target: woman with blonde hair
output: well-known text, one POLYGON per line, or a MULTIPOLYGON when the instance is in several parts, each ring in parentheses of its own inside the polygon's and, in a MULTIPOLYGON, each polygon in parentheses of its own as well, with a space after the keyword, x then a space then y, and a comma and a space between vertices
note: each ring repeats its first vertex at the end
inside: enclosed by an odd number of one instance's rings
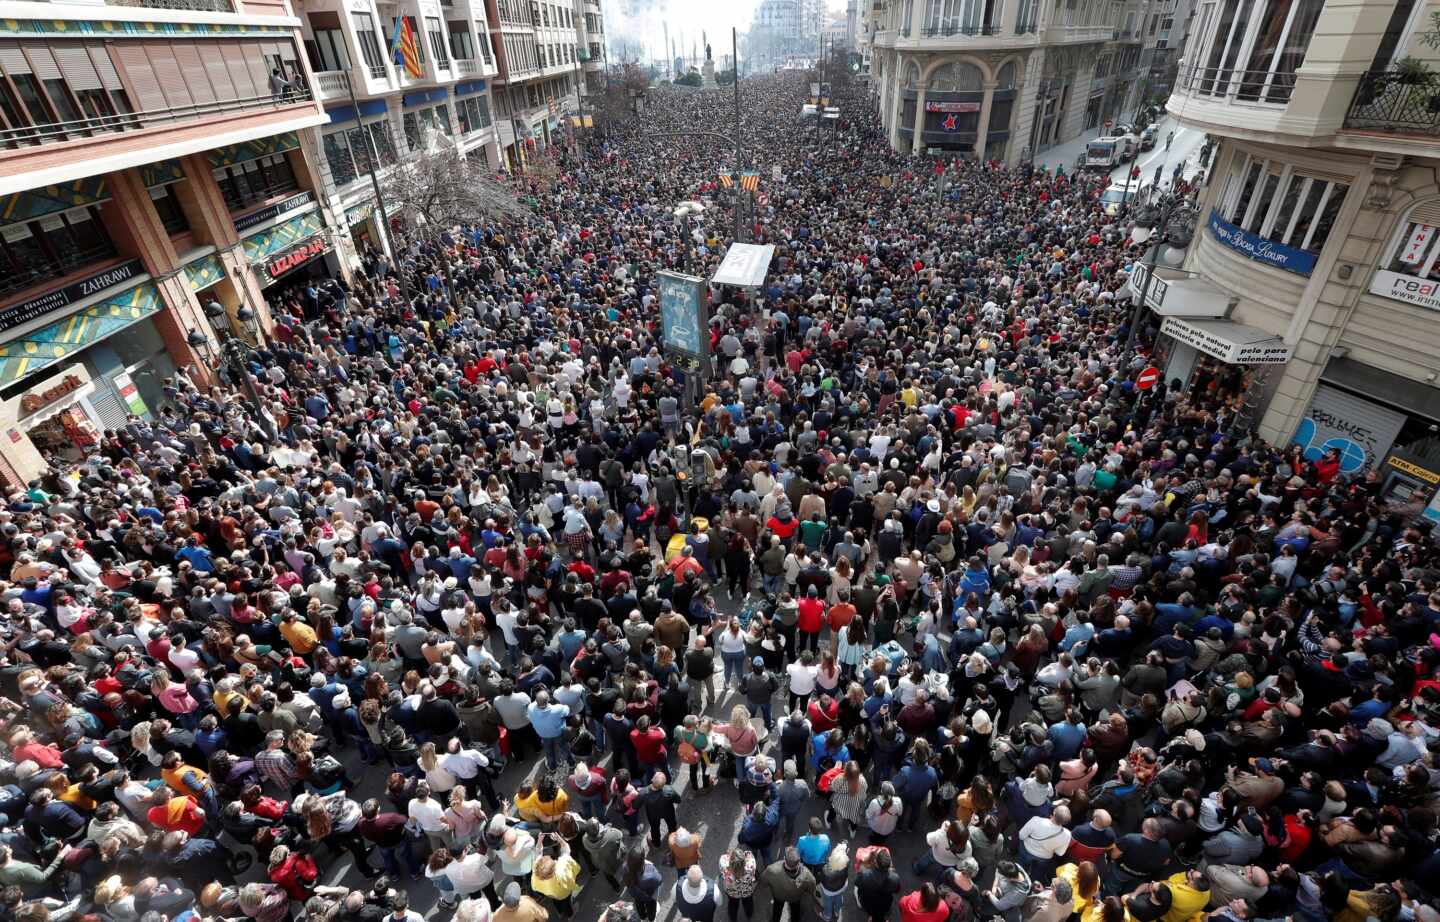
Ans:
POLYGON ((741 779, 748 776, 748 761, 759 749, 760 741, 758 733, 752 725, 749 710, 744 704, 737 704, 732 709, 730 722, 716 725, 715 730, 717 735, 727 740, 729 750, 735 761, 735 782, 738 788, 741 779))
POLYGON ((451 789, 447 807, 441 819, 449 829, 451 841, 456 849, 462 849, 478 839, 482 832, 487 818, 480 801, 467 799, 465 787, 458 785, 451 789))
POLYGON ((826 922, 838 922, 843 904, 843 895, 850 883, 850 856, 847 844, 842 842, 835 845, 816 877, 817 887, 820 898, 820 918, 826 922))
POLYGON ((419 765, 425 773, 425 778, 434 792, 443 794, 455 788, 458 783, 457 777, 446 768, 440 764, 436 745, 432 742, 427 742, 420 747, 419 754, 419 765))
POLYGON ((544 856, 536 860, 529 883, 534 891, 548 898, 562 920, 574 917, 572 897, 581 889, 580 866, 565 847, 558 857, 544 856))

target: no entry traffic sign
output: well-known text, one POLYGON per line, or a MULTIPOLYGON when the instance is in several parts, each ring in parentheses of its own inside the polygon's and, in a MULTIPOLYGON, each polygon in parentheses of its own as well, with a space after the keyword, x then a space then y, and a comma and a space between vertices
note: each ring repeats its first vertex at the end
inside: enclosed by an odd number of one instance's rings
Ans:
POLYGON ((1147 390, 1154 386, 1160 379, 1160 371, 1156 368, 1152 366, 1144 369, 1140 372, 1136 379, 1136 388, 1143 390, 1147 390))

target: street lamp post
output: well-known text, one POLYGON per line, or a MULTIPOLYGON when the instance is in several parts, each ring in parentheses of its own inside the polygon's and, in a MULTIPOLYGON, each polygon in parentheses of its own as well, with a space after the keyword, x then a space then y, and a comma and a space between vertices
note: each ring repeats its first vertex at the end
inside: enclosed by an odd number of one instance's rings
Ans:
MULTIPOLYGON (((214 341, 201 330, 192 330, 187 336, 187 343, 193 347, 202 350, 213 360, 219 360, 240 383, 246 395, 251 410, 265 434, 268 442, 272 444, 276 442, 277 434, 271 421, 264 411, 263 405, 245 363, 254 351, 243 339, 234 336, 225 308, 217 301, 212 300, 204 305, 204 312, 215 334, 214 341), (219 342, 218 348, 213 344, 219 342)), ((237 317, 244 325, 256 320, 255 312, 247 305, 237 310, 237 317)))
POLYGON ((678 232, 684 243, 684 266, 687 274, 695 275, 693 260, 691 253, 691 218, 699 218, 705 210, 703 203, 696 201, 681 201, 672 212, 676 222, 678 232))
POLYGON ((1139 327, 1147 301, 1153 286, 1162 246, 1176 252, 1183 252, 1188 247, 1193 235, 1192 212, 1188 202, 1183 197, 1171 196, 1160 203, 1147 205, 1136 217, 1136 226, 1130 238, 1137 243, 1151 243, 1145 262, 1147 269, 1145 279, 1137 298, 1129 325, 1122 369, 1127 369, 1134 359, 1139 327))

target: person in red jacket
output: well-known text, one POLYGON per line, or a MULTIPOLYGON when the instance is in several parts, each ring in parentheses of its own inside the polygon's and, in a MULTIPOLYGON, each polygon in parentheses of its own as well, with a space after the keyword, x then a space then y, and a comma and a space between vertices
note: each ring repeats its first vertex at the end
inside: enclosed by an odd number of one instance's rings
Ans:
POLYGON ((55 769, 64 767, 61 751, 57 747, 39 742, 28 728, 16 731, 11 737, 12 759, 16 764, 27 760, 33 761, 42 768, 55 769))
POLYGON ((270 880, 284 889, 291 899, 298 902, 304 902, 312 895, 318 876, 318 868, 313 858, 308 855, 293 853, 287 846, 277 845, 272 851, 269 859, 268 874, 270 880))
POLYGON ((949 907, 940 897, 938 890, 933 883, 926 882, 917 890, 901 898, 899 904, 901 915, 901 922, 945 922, 949 914, 949 907))
POLYGON ((799 600, 797 628, 798 632, 798 651, 810 650, 814 651, 818 649, 818 640, 821 627, 825 618, 826 610, 823 600, 819 598, 818 588, 812 584, 808 589, 805 597, 799 600))
POLYGON ((205 825, 205 814, 193 798, 186 796, 179 796, 167 788, 163 787, 155 793, 151 806, 147 812, 147 818, 151 825, 158 829, 169 831, 181 830, 193 837, 199 834, 205 825))
POLYGON ((663 772, 668 768, 667 751, 665 744, 666 736, 662 728, 652 725, 649 716, 641 716, 636 720, 634 728, 630 732, 630 739, 635 751, 640 768, 640 777, 648 777, 657 772, 663 772))

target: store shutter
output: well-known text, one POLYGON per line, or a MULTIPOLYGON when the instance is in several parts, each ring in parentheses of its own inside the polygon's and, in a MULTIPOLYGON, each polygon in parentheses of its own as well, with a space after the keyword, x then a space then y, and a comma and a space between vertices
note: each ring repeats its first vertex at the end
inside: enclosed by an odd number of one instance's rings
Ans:
POLYGON ((33 66, 35 75, 42 81, 62 79, 61 71, 49 48, 30 45, 24 49, 33 66))
POLYGON ((168 42, 147 42, 147 53, 151 61, 169 108, 186 108, 194 103, 189 93, 173 46, 168 42))
POLYGON ((102 89, 102 82, 83 44, 57 44, 51 48, 67 83, 72 90, 78 91, 102 89))
POLYGON ((135 109, 141 112, 167 109, 167 102, 145 48, 141 42, 127 42, 114 46, 120 66, 136 97, 133 101, 135 109))
POLYGON ((98 391, 87 398, 90 405, 100 419, 103 428, 118 430, 127 425, 129 410, 114 393, 108 390, 102 391, 98 391))
POLYGON ((30 65, 20 48, 17 42, 13 41, 0 41, 0 65, 8 74, 26 74, 31 73, 30 65))
POLYGON ((212 89, 198 49, 194 44, 176 44, 173 48, 185 82, 196 104, 208 104, 216 101, 216 96, 212 89))
POLYGON ((237 41, 223 43, 219 49, 223 55, 226 66, 239 99, 252 99, 260 94, 254 85, 246 61, 244 43, 237 41))
POLYGON ((244 95, 237 92, 225 63, 223 55, 219 49, 207 49, 207 53, 202 56, 203 65, 214 93, 217 100, 224 101, 234 100, 244 95))
POLYGON ((122 90, 123 86, 111 57, 110 46, 90 46, 88 50, 91 61, 104 85, 105 90, 122 90))

